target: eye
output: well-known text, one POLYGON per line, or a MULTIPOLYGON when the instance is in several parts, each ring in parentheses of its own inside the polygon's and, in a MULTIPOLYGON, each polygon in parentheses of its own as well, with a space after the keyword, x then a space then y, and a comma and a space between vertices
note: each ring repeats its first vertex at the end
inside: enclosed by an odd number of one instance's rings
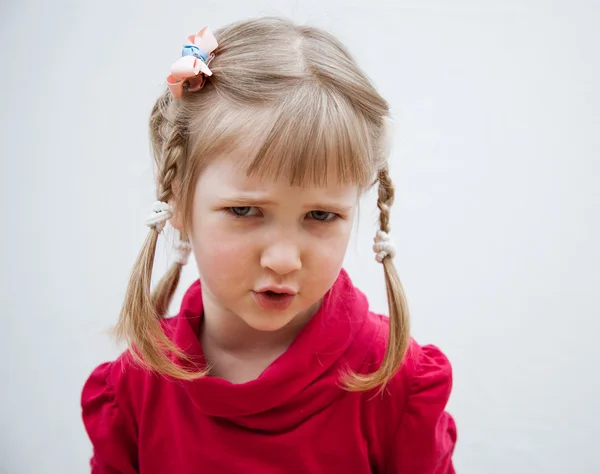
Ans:
POLYGON ((231 207, 230 210, 235 216, 242 217, 254 216, 256 213, 257 209, 254 207, 249 206, 246 206, 242 207, 231 207))
POLYGON ((318 210, 314 210, 314 211, 309 212, 310 217, 315 220, 320 221, 329 221, 334 219, 338 216, 336 214, 331 212, 318 210))

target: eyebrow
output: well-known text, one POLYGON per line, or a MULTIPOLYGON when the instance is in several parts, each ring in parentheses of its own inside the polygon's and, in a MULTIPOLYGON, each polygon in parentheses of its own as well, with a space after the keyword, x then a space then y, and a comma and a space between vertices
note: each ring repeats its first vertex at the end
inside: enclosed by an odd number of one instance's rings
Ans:
MULTIPOLYGON (((219 199, 223 205, 230 205, 234 203, 239 207, 258 207, 273 206, 278 205, 276 201, 265 199, 255 198, 244 196, 227 196, 229 197, 219 199)), ((353 206, 345 206, 333 203, 320 202, 314 202, 304 206, 305 209, 310 210, 324 210, 341 214, 346 214, 350 212, 353 206)))

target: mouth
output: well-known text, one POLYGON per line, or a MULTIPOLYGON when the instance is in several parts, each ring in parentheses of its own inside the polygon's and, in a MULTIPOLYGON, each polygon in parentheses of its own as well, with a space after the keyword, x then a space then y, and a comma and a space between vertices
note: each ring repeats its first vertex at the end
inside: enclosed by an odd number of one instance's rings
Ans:
POLYGON ((256 291, 258 293, 281 294, 294 295, 298 294, 296 293, 298 292, 289 287, 270 285, 272 286, 267 286, 263 287, 256 291))
POLYGON ((255 300, 261 308, 267 311, 284 311, 292 304, 297 294, 294 290, 287 288, 265 288, 258 291, 253 291, 252 293, 255 300))

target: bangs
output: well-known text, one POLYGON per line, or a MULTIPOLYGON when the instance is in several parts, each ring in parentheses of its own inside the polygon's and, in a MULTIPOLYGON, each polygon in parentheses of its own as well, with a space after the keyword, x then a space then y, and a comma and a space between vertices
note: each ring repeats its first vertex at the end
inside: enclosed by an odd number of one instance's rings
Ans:
POLYGON ((289 95, 274 116, 261 146, 247 167, 248 174, 261 177, 286 180, 293 186, 326 186, 332 176, 339 185, 356 184, 361 187, 365 187, 371 182, 374 171, 371 166, 373 149, 365 121, 351 105, 337 96, 314 86, 302 88, 289 95))
POLYGON ((208 129, 212 131, 199 140, 204 143, 202 155, 207 156, 234 152, 240 149, 248 152, 240 158, 240 164, 249 176, 272 180, 286 180, 293 186, 307 187, 311 186, 322 187, 328 184, 349 185, 354 184, 365 190, 373 182, 377 160, 375 156, 376 148, 365 118, 344 98, 313 83, 295 87, 277 107, 266 106, 251 112, 245 110, 229 111, 213 115, 214 123, 208 129), (220 115, 221 121, 215 116, 220 115))

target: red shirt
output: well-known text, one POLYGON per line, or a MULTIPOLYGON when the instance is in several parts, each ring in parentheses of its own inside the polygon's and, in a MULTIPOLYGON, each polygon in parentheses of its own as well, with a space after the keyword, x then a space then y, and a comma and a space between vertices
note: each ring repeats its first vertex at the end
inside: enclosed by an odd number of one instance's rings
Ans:
MULTIPOLYGON (((192 382, 178 381, 154 374, 132 364, 127 352, 114 362, 102 364, 94 371, 84 386, 82 397, 83 420, 94 449, 91 465, 93 474, 214 474, 257 473, 313 474, 322 473, 454 474, 451 458, 456 440, 455 422, 445 409, 451 389, 451 367, 446 357, 434 346, 420 346, 413 340, 403 366, 384 392, 348 392, 338 386, 340 371, 347 367, 362 373, 373 371, 383 358, 388 332, 388 318, 369 312, 366 297, 354 287, 343 270, 334 285, 326 295, 322 306, 302 330, 288 349, 255 380, 241 384, 233 384, 223 379, 209 376, 192 382)), ((165 327, 174 341, 197 361, 204 361, 198 336, 202 311, 200 282, 196 281, 186 292, 178 316, 166 320, 165 327)))

